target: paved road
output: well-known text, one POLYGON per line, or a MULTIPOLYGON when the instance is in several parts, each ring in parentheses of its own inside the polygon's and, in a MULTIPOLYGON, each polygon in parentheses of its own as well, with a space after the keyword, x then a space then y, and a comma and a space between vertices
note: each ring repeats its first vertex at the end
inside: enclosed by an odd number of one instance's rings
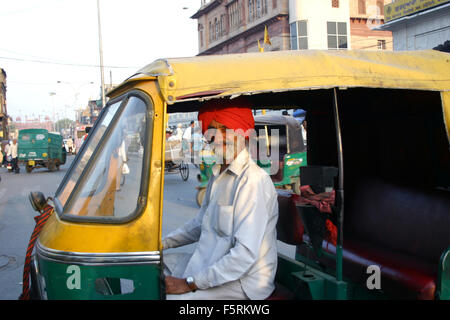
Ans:
MULTIPOLYGON (((25 253, 29 239, 34 227, 34 217, 37 213, 32 209, 28 199, 29 191, 41 191, 46 196, 53 196, 70 165, 74 157, 70 155, 66 164, 60 167, 60 171, 50 172, 46 169, 37 169, 28 175, 21 166, 21 174, 7 173, 5 168, 0 168, 0 175, 2 179, 0 183, 0 300, 12 300, 17 299, 21 292, 23 264, 25 257, 25 253)), ((184 182, 179 173, 166 174, 165 179, 163 224, 163 236, 195 216, 199 210, 195 200, 197 182, 196 177, 199 170, 190 165, 190 175, 188 181, 184 182)), ((278 249, 281 253, 293 257, 295 247, 279 243, 278 249)), ((172 251, 193 251, 195 244, 180 248, 169 250, 172 251)))
POLYGON ((33 219, 37 214, 32 208, 28 199, 28 195, 30 191, 39 191, 43 192, 45 196, 53 196, 59 184, 69 167, 74 157, 75 156, 68 156, 68 160, 65 165, 61 166, 59 171, 49 172, 46 168, 42 168, 34 170, 30 173, 26 173, 25 169, 22 165, 20 174, 8 173, 6 168, 0 168, 0 174, 2 179, 0 183, 0 299, 16 299, 21 292, 22 274, 25 255, 29 239, 34 227, 35 223, 33 219))

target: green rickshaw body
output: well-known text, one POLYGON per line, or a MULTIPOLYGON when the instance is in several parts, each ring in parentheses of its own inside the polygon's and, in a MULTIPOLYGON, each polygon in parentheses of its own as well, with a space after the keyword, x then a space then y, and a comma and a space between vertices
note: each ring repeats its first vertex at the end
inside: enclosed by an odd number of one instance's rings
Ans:
POLYGON ((35 167, 46 167, 51 171, 58 169, 60 165, 65 164, 66 160, 66 153, 62 145, 62 137, 58 134, 49 132, 45 129, 24 129, 19 131, 18 148, 19 162, 25 164, 27 172, 31 172, 35 167))
POLYGON ((35 282, 38 287, 36 291, 45 294, 39 299, 90 300, 111 300, 160 299, 164 293, 160 292, 161 285, 160 270, 156 264, 141 262, 143 263, 130 262, 122 264, 115 262, 107 262, 103 261, 90 264, 79 264, 72 261, 65 263, 60 261, 54 260, 43 254, 41 250, 37 257, 38 263, 34 263, 36 270, 39 265, 38 273, 39 275, 35 282))
POLYGON ((212 173, 212 167, 216 164, 216 160, 213 154, 210 154, 206 155, 202 155, 202 162, 199 166, 200 172, 197 177, 198 180, 200 184, 199 184, 198 188, 206 188, 210 177, 211 177, 212 173))
MULTIPOLYGON (((300 153, 286 154, 283 159, 282 172, 281 180, 274 182, 275 187, 279 187, 290 186, 294 189, 296 188, 296 184, 299 183, 299 171, 301 166, 307 166, 307 159, 306 152, 302 152, 300 153)), ((269 174, 271 169, 271 164, 264 164, 260 161, 257 161, 258 165, 262 168, 269 174)))

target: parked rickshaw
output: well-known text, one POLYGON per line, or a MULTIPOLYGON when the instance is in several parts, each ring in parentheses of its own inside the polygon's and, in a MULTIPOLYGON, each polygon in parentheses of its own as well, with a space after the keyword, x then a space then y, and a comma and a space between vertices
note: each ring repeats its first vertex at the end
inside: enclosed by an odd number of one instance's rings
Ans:
MULTIPOLYGON (((301 123, 292 116, 288 116, 275 114, 269 115, 259 115, 254 117, 255 121, 255 132, 260 150, 256 150, 258 165, 266 171, 270 176, 276 188, 290 189, 297 194, 300 194, 300 174, 299 167, 307 165, 306 150, 301 131, 301 123), (272 138, 272 132, 277 136, 272 138)), ((197 188, 196 202, 199 207, 201 206, 214 162, 208 156, 204 162, 199 166, 200 172, 197 177, 199 184, 197 188)))
MULTIPOLYGON (((258 165, 264 169, 270 174, 275 187, 292 189, 295 193, 300 194, 300 176, 299 167, 307 165, 306 152, 301 130, 301 123, 291 116, 275 115, 261 115, 255 117, 255 129, 259 140, 263 140, 257 145, 261 147, 266 146, 263 153, 266 153, 266 159, 258 159, 258 165), (274 149, 278 150, 278 159, 274 159, 271 155, 274 149), (278 139, 271 138, 272 131, 278 134, 278 139), (272 144, 277 143, 277 145, 272 144)), ((258 154, 262 154, 259 150, 258 154)))
POLYGON ((66 149, 63 145, 63 140, 61 135, 49 132, 45 129, 23 129, 19 131, 18 148, 19 163, 25 165, 26 170, 29 174, 34 168, 44 167, 51 171, 59 170, 61 165, 65 164, 67 155, 66 149))
POLYGON ((38 297, 48 299, 165 299, 162 268, 161 231, 163 212, 165 133, 169 112, 194 112, 203 100, 216 98, 216 102, 245 94, 256 108, 301 108, 307 111, 308 130, 307 165, 299 169, 302 187, 309 187, 314 194, 329 195, 328 210, 320 210, 305 197, 280 191, 277 232, 279 240, 298 246, 295 260, 279 254, 275 291, 269 299, 373 299, 450 299, 450 153, 449 149, 450 123, 450 55, 434 51, 395 52, 355 51, 283 51, 158 60, 142 69, 108 94, 110 99, 52 199, 55 210, 40 233, 33 264, 32 288, 38 297), (115 156, 124 126, 140 135, 143 152, 129 161, 130 177, 119 192, 116 188, 117 175, 121 172, 120 160, 115 156), (326 233, 330 224, 336 227, 338 237, 326 233))
POLYGON ((165 173, 175 173, 179 172, 183 181, 187 181, 189 177, 189 166, 185 159, 184 154, 182 148, 182 142, 178 140, 173 140, 171 141, 166 141, 165 160, 165 173))

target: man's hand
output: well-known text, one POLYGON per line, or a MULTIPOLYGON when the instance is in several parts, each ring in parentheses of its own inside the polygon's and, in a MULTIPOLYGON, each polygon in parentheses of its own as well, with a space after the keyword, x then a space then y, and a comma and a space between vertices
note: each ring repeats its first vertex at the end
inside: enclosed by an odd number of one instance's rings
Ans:
POLYGON ((193 291, 189 288, 189 287, 186 282, 186 279, 178 278, 170 276, 166 276, 165 279, 166 293, 169 294, 181 294, 189 292, 193 291))

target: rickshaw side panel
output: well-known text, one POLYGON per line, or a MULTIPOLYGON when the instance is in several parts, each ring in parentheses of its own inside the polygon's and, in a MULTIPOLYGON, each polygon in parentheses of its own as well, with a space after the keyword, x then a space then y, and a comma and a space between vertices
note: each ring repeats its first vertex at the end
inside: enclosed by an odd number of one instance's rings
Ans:
POLYGON ((100 265, 96 266, 71 263, 62 263, 38 257, 39 270, 38 277, 38 281, 41 281, 40 288, 46 293, 40 292, 41 296, 46 299, 83 300, 156 300, 161 299, 160 284, 160 268, 157 264, 123 265, 118 264, 112 265, 100 265))
POLYGON ((48 138, 49 136, 48 140, 49 158, 58 160, 61 163, 63 163, 63 151, 62 153, 63 145, 62 138, 60 135, 49 133, 48 138))

